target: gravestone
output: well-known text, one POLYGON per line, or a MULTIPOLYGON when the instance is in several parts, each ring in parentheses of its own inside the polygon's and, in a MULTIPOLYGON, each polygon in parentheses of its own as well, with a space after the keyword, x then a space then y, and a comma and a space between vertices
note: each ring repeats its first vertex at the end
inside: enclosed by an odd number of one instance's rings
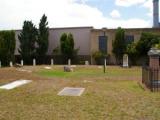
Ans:
POLYGON ((128 56, 129 55, 125 54, 123 56, 123 67, 128 67, 129 66, 128 63, 128 56))
POLYGON ((74 88, 70 87, 66 87, 57 94, 60 96, 82 96, 80 95, 84 92, 85 88, 74 88))
POLYGON ((10 67, 13 67, 13 64, 11 60, 10 63, 10 67))
POLYGON ((24 64, 23 60, 21 60, 21 66, 25 65, 24 64))
POLYGON ((64 66, 64 72, 73 72, 73 68, 70 66, 64 66))
POLYGON ((71 59, 68 59, 68 64, 70 67, 71 63, 71 59))
POLYGON ((0 62, 0 69, 1 67, 1 60, 0 62))
POLYGON ((36 59, 33 59, 33 66, 36 66, 36 59))
POLYGON ((51 60, 51 66, 55 65, 54 64, 54 60, 52 58, 51 60))
POLYGON ((89 62, 87 61, 85 61, 85 65, 89 65, 89 62))
POLYGON ((18 80, 13 82, 12 82, 2 86, 0 86, 0 89, 4 89, 8 90, 13 89, 17 87, 21 86, 25 84, 27 84, 33 81, 29 80, 18 80))

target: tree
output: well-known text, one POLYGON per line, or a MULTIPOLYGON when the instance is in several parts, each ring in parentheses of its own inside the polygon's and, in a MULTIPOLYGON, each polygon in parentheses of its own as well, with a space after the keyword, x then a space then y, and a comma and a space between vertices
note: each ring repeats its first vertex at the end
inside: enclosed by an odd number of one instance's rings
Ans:
POLYGON ((38 46, 37 51, 37 55, 40 59, 44 59, 47 51, 48 49, 48 43, 49 29, 47 20, 47 16, 44 15, 46 14, 44 14, 41 19, 39 25, 38 39, 37 42, 38 46))
POLYGON ((142 32, 141 37, 137 44, 136 48, 138 52, 139 57, 146 57, 148 52, 150 49, 152 47, 156 44, 158 44, 160 40, 160 35, 155 34, 151 33, 143 33, 142 32))
POLYGON ((37 39, 37 30, 35 26, 33 25, 32 21, 24 21, 24 23, 22 31, 18 37, 20 42, 20 47, 19 52, 21 56, 25 63, 26 62, 27 64, 31 63, 33 57, 35 57, 36 50, 35 47, 37 39))
POLYGON ((119 63, 119 61, 122 61, 123 55, 124 54, 126 50, 125 37, 125 31, 121 28, 119 27, 116 31, 115 40, 114 40, 112 45, 113 47, 112 51, 116 58, 117 63, 119 63))
POLYGON ((65 60, 68 59, 73 59, 76 55, 78 51, 78 49, 74 49, 74 39, 72 34, 70 32, 69 34, 63 33, 60 39, 60 45, 61 53, 65 59, 65 60))
POLYGON ((15 40, 16 42, 15 37, 15 32, 13 31, 1 31, 0 34, 0 59, 2 63, 2 65, 6 66, 10 64, 9 63, 10 61, 14 62, 14 58, 15 44, 15 40))
POLYGON ((137 44, 138 43, 131 43, 133 44, 128 44, 127 47, 127 53, 129 57, 130 61, 131 59, 132 64, 136 64, 137 59, 138 55, 138 52, 136 48, 137 44))

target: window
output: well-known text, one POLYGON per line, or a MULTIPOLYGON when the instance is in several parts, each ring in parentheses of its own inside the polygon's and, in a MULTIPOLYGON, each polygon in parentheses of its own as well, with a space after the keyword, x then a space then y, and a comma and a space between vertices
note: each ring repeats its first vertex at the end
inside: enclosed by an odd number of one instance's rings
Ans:
POLYGON ((99 36, 99 50, 102 52, 107 53, 107 36, 99 36))
POLYGON ((126 44, 130 44, 134 42, 134 36, 132 35, 126 35, 125 38, 125 42, 126 44))

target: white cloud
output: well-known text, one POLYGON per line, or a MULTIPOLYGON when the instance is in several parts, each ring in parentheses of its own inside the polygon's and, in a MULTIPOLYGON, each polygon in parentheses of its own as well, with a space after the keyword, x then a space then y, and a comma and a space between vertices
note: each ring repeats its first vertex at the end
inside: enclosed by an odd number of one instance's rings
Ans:
POLYGON ((143 3, 145 4, 141 5, 149 10, 147 14, 149 17, 153 17, 153 5, 152 0, 145 0, 147 1, 143 3))
POLYGON ((145 2, 147 0, 116 0, 115 3, 116 5, 121 6, 128 7, 134 5, 141 4, 145 2))
POLYGON ((121 16, 121 15, 118 10, 113 10, 110 14, 111 17, 114 18, 120 18, 121 16))
POLYGON ((86 4, 83 4, 86 2, 80 2, 79 4, 79 0, 27 0, 16 0, 16 3, 15 0, 0 0, 0 29, 21 29, 23 24, 24 19, 25 20, 32 20, 37 26, 38 24, 40 19, 43 13, 44 13, 48 16, 49 26, 52 27, 64 27, 85 26, 93 26, 96 28, 100 28, 104 27, 113 28, 121 26, 122 27, 134 27, 132 28, 139 27, 149 27, 151 22, 136 18, 130 19, 117 19, 109 17, 105 17, 102 12, 98 9, 94 7, 92 7, 86 4))

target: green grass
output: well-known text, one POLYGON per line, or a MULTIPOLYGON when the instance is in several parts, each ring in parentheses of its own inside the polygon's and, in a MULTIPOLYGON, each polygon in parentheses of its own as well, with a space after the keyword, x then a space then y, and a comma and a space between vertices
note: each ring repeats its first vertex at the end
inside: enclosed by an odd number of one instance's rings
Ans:
POLYGON ((41 70, 36 73, 39 75, 49 77, 60 77, 64 78, 68 77, 66 78, 72 77, 72 78, 76 77, 74 78, 85 77, 97 77, 112 76, 116 77, 121 76, 133 76, 133 74, 137 76, 140 76, 141 74, 141 70, 136 68, 132 69, 121 69, 116 67, 114 68, 109 67, 106 69, 106 73, 103 72, 103 68, 94 67, 88 68, 90 67, 82 67, 74 68, 74 72, 64 72, 62 67, 58 67, 60 68, 55 68, 52 70, 41 70))
POLYGON ((141 88, 138 83, 134 80, 122 80, 125 78, 136 78, 141 76, 141 69, 139 68, 124 69, 117 67, 109 67, 107 72, 108 73, 104 74, 102 69, 97 69, 97 67, 85 68, 79 67, 75 69, 75 72, 71 73, 64 73, 62 67, 54 67, 53 70, 48 70, 38 69, 32 74, 36 75, 41 76, 41 80, 37 80, 31 83, 15 89, 8 91, 0 91, 0 120, 160 120, 160 93, 152 93, 141 88), (57 96, 57 93, 66 86, 73 87, 85 87, 85 92, 79 97, 57 96), (93 81, 91 82, 84 82, 84 80, 93 81), (49 77, 51 79, 45 79, 49 77))

